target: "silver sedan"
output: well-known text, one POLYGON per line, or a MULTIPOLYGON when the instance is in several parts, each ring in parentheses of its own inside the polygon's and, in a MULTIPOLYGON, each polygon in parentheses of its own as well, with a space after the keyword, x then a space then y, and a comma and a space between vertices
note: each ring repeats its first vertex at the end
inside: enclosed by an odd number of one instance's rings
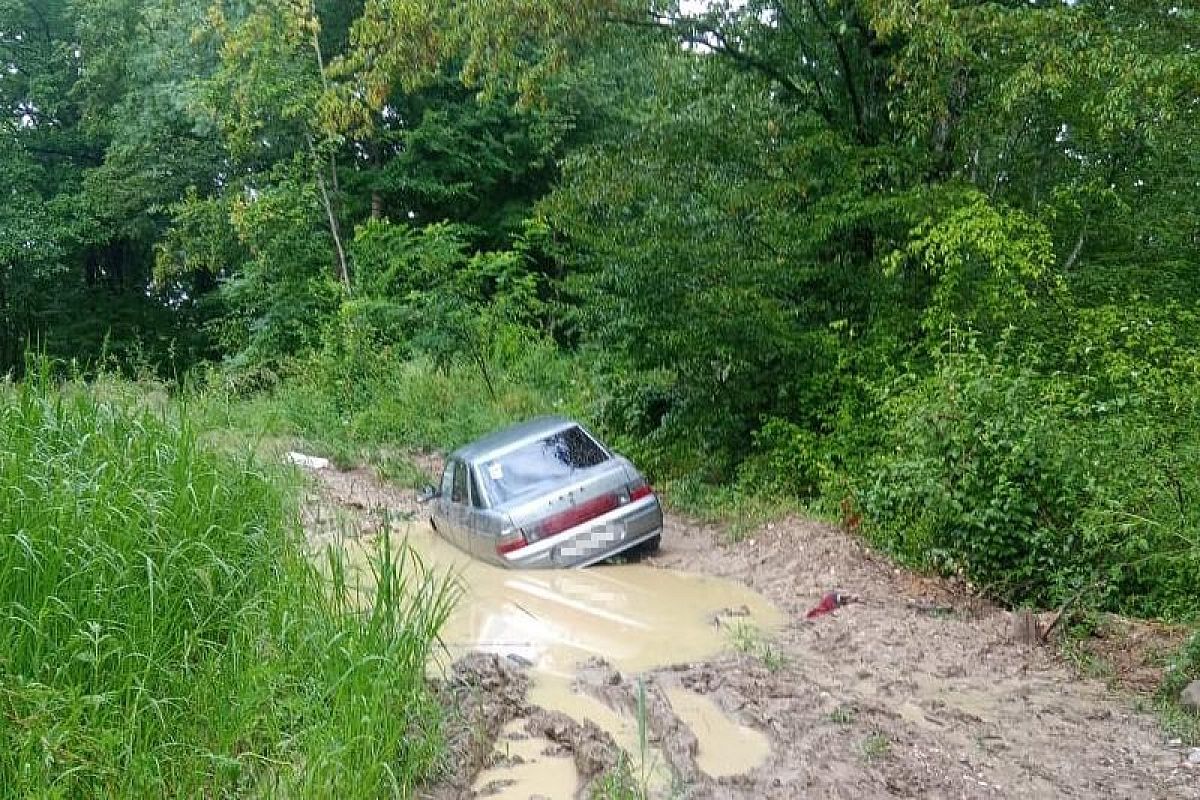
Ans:
POLYGON ((426 487, 424 499, 432 503, 431 523, 437 532, 456 546, 481 559, 501 566, 519 568, 584 567, 623 553, 652 553, 658 549, 664 518, 658 498, 641 473, 627 459, 609 450, 579 424, 561 417, 545 417, 504 429, 453 452, 448 458, 440 487, 426 487))

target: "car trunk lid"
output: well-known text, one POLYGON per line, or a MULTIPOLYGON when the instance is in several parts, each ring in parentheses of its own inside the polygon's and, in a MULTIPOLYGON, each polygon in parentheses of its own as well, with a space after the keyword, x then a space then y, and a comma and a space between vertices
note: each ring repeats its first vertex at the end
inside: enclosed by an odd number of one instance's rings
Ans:
POLYGON ((530 543, 550 537, 599 517, 628 503, 630 499, 625 471, 617 460, 611 460, 580 472, 576 481, 556 487, 543 494, 505 509, 516 527, 522 530, 530 543))

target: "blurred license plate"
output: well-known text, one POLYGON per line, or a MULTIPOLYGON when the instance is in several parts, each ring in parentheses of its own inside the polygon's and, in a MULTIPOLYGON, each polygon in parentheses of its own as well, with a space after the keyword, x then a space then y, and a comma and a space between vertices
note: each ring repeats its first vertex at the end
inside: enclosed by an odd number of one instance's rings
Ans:
POLYGON ((589 527, 581 532, 569 543, 562 545, 559 549, 560 554, 566 558, 576 558, 602 552, 625 538, 625 524, 611 522, 589 527))

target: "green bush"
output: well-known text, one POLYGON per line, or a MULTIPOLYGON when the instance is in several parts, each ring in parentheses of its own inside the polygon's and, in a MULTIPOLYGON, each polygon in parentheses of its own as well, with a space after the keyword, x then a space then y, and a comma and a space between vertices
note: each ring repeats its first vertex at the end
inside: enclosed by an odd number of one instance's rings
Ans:
POLYGON ((1026 356, 1021 366, 971 350, 941 357, 935 373, 923 380, 911 380, 897 387, 882 406, 888 424, 888 449, 878 456, 858 498, 872 533, 882 545, 923 566, 963 573, 999 597, 1014 602, 1056 603, 1083 589, 1089 604, 1121 612, 1177 619, 1189 619, 1200 613, 1200 519, 1190 500, 1200 489, 1195 409, 1168 403, 1151 386, 1127 386, 1114 397, 1109 380, 1101 394, 1084 378, 1036 372, 1036 360, 1026 356))
POLYGON ((875 479, 861 495, 862 506, 877 535, 908 558, 947 571, 963 571, 1004 598, 1050 602, 1091 575, 1091 565, 1071 527, 1089 497, 1089 485, 1077 459, 1061 445, 1060 410, 1042 396, 1040 383, 1031 372, 998 366, 975 354, 948 356, 935 376, 893 396, 886 409, 894 423, 892 449, 880 459, 875 479))
POLYGON ((372 561, 373 581, 383 587, 368 611, 359 611, 351 586, 326 584, 302 553, 292 494, 281 473, 263 469, 249 458, 230 458, 202 446, 186 416, 175 422, 167 410, 134 409, 74 385, 57 389, 44 377, 0 391, 0 615, 5 632, 0 646, 0 796, 224 796, 240 794, 365 797, 406 792, 436 768, 441 750, 440 711, 425 682, 425 666, 450 600, 448 587, 385 546, 372 561))
POLYGON ((819 438, 809 430, 782 419, 771 418, 753 435, 754 445, 750 455, 739 465, 737 482, 746 489, 767 496, 809 498, 817 492, 824 474, 828 472, 819 438))

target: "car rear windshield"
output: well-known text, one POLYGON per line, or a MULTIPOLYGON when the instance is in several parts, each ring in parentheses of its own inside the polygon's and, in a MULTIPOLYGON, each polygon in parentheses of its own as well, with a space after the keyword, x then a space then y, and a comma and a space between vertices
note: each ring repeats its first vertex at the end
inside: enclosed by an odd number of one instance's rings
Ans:
POLYGON ((610 455, 580 427, 576 426, 561 431, 507 453, 494 460, 485 460, 479 467, 487 492, 496 505, 518 498, 530 497, 571 479, 576 471, 596 466, 608 460, 610 455))

